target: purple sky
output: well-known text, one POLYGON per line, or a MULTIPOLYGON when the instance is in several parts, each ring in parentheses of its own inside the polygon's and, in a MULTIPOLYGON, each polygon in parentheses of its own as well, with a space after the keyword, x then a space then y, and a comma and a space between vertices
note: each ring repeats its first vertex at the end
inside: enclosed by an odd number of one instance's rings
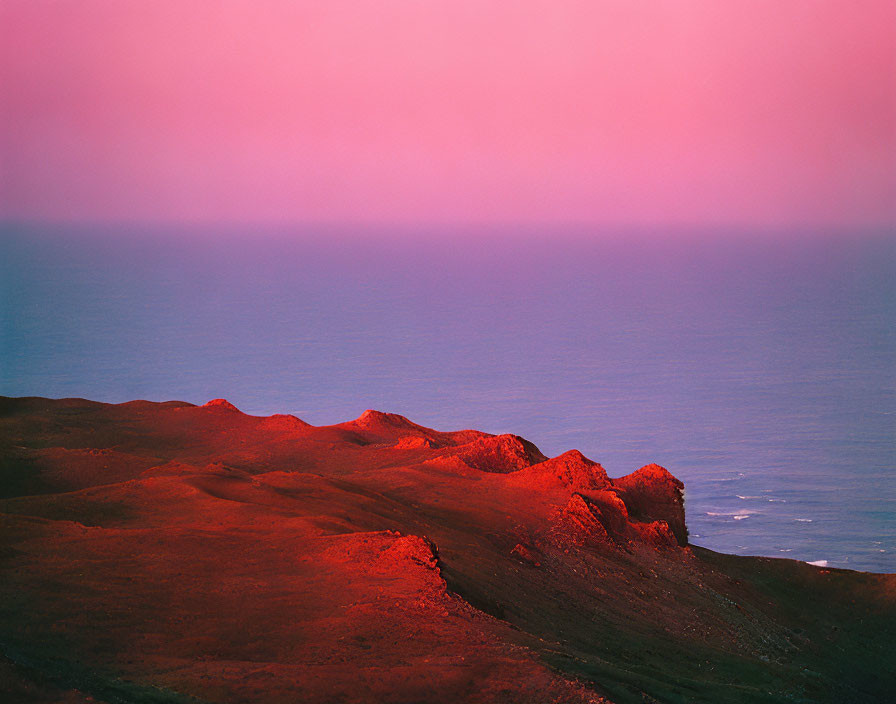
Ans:
POLYGON ((497 222, 774 227, 889 227, 896 224, 896 2, 662 0, 599 2, 353 0, 317 2, 60 1, 5 0, 0 5, 0 180, 0 217, 19 220, 96 221, 467 223, 497 222))

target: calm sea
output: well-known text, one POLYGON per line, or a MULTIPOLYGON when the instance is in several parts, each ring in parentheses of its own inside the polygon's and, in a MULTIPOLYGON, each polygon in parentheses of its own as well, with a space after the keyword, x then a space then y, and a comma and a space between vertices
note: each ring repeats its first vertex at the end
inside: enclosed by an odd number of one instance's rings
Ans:
POLYGON ((787 557, 864 570, 896 572, 896 236, 769 237, 725 236, 713 243, 680 232, 672 239, 580 231, 405 230, 398 232, 320 228, 274 231, 5 227, 0 232, 0 394, 78 397, 107 401, 227 398, 249 414, 291 412, 316 425, 356 418, 367 407, 401 413, 419 423, 444 430, 468 427, 524 435, 550 456, 577 447, 617 477, 650 462, 659 462, 685 481, 688 521, 694 543, 731 553, 787 557))

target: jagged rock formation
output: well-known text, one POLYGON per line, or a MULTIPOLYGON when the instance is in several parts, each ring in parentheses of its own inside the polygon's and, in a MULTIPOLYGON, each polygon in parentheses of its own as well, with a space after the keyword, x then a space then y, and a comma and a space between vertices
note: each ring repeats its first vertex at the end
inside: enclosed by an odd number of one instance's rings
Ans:
POLYGON ((654 464, 650 464, 627 476, 614 480, 614 486, 626 504, 631 515, 641 521, 663 521, 668 525, 680 545, 687 545, 687 529, 685 523, 684 502, 683 495, 684 485, 664 468, 654 464))

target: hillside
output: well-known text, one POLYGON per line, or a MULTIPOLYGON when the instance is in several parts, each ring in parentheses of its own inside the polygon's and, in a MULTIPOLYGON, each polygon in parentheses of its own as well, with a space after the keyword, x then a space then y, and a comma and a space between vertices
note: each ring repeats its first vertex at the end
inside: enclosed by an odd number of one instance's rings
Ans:
POLYGON ((316 428, 290 415, 248 416, 220 398, 200 407, 182 402, 105 404, 78 399, 0 398, 0 652, 0 688, 21 702, 617 702, 880 702, 896 693, 896 666, 890 644, 896 629, 896 576, 826 569, 788 560, 722 555, 688 544, 681 481, 656 464, 616 479, 576 450, 548 459, 526 438, 467 430, 440 433, 392 413, 367 411, 354 421, 316 428))

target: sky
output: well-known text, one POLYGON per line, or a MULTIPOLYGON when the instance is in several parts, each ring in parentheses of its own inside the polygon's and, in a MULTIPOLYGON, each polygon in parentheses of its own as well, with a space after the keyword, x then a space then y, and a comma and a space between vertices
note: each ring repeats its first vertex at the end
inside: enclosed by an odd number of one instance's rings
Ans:
POLYGON ((853 0, 651 1, 331 0, 324 2, 146 0, 3 0, 0 4, 0 218, 8 221, 246 223, 575 223, 766 228, 891 228, 896 226, 896 2, 853 0))

